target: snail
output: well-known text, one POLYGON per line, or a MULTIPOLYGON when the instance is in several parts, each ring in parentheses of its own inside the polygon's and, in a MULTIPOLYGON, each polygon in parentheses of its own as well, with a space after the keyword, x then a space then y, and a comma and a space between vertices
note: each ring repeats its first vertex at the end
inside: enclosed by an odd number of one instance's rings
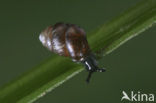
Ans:
POLYGON ((79 63, 82 63, 85 67, 89 73, 87 78, 86 81, 89 82, 91 77, 91 74, 94 72, 103 72, 106 70, 98 67, 94 56, 88 44, 85 31, 81 28, 74 24, 56 23, 55 25, 47 27, 45 30, 43 30, 39 36, 39 39, 43 45, 44 46, 52 52, 58 54, 58 55, 72 58, 72 61, 79 63))

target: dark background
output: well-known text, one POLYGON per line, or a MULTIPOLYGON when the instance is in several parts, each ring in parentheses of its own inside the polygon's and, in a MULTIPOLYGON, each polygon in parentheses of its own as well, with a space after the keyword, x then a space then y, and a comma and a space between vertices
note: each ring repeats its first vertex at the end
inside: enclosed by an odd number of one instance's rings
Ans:
MULTIPOLYGON (((100 25, 104 23, 133 5, 140 0, 98 0, 94 1, 88 0, 76 0, 78 1, 70 0, 46 0, 42 1, 38 0, 30 1, 13 1, 8 1, 0 3, 0 86, 11 80, 26 71, 30 69, 53 54, 43 47, 39 41, 38 36, 41 30, 51 24, 62 21, 66 23, 73 23, 78 25, 84 28, 87 32, 91 31, 100 25)), ((123 89, 128 93, 133 90, 134 91, 139 91, 142 93, 156 93, 156 84, 155 80, 156 76, 156 40, 155 42, 156 34, 156 27, 152 27, 137 37, 132 39, 110 54, 106 56, 103 60, 99 61, 101 65, 107 68, 107 72, 103 73, 95 73, 89 85, 85 83, 85 79, 87 75, 86 71, 84 71, 79 74, 66 82, 36 102, 37 103, 97 103, 120 103, 121 98, 123 89)))

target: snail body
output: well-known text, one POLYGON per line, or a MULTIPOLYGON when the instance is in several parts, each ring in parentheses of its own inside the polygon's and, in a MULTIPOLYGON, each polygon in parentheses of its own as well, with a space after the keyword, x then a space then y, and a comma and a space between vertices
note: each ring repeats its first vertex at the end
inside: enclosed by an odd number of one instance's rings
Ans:
POLYGON ((84 30, 76 25, 74 24, 67 24, 61 23, 57 23, 53 26, 50 26, 46 28, 46 29, 42 31, 39 37, 40 40, 43 45, 44 46, 50 50, 50 51, 55 53, 61 56, 70 57, 75 62, 79 62, 85 65, 86 68, 89 72, 88 79, 87 77, 87 82, 89 82, 90 78, 92 73, 97 71, 102 72, 106 70, 102 69, 99 69, 92 53, 91 52, 90 48, 88 44, 88 42, 86 38, 86 34, 84 30))

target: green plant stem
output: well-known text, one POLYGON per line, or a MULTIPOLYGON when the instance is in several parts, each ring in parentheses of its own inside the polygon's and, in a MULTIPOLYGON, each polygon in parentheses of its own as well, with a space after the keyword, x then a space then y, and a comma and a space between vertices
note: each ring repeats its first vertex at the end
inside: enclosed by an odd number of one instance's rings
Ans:
MULTIPOLYGON (((53 56, 44 62, 30 70, 30 71, 24 74, 13 81, 0 88, 0 103, 25 103, 32 102, 45 95, 45 94, 61 84, 76 74, 83 70, 82 66, 75 63, 71 62, 71 60, 67 58, 57 56, 53 56)), ((156 0, 144 0, 144 1, 129 9, 128 10, 112 20, 101 26, 93 32, 89 34, 88 40, 91 47, 94 52, 99 52, 101 57, 101 55, 105 55, 109 53, 115 49, 128 40, 144 31, 152 26, 156 21, 156 0)))
POLYGON ((145 0, 140 3, 139 3, 135 6, 129 9, 117 17, 116 17, 112 20, 106 23, 100 27, 95 31, 96 33, 93 32, 93 35, 89 38, 89 42, 91 45, 94 51, 97 52, 97 51, 102 53, 102 55, 105 55, 109 53, 118 47, 122 44, 127 41, 133 37, 138 35, 139 34, 152 26, 156 21, 156 1, 152 0, 145 0), (96 42, 96 45, 93 44, 96 42), (96 39, 93 38, 97 37, 96 38, 96 39))

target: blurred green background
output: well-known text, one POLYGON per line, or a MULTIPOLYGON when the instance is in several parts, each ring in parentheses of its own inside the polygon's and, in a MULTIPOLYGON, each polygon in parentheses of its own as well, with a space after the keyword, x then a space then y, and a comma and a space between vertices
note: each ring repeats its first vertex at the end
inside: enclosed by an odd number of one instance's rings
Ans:
MULTIPOLYGON (((54 24, 61 21, 67 23, 73 23, 78 25, 84 28, 87 32, 91 31, 100 25, 123 12, 125 10, 135 4, 142 0, 98 0, 94 1, 88 0, 79 0, 75 1, 71 0, 55 0, 21 1, 19 0, 13 1, 0 1, 0 68, 0 86, 15 78, 20 75, 24 72, 27 71, 47 58, 53 54, 46 49, 42 46, 38 39, 39 33, 46 27, 51 24, 54 24)), ((121 103, 122 92, 124 89, 127 93, 133 90, 137 92, 138 90, 142 93, 154 93, 156 96, 156 84, 155 80, 156 76, 156 40, 155 42, 156 34, 156 27, 152 27, 137 37, 132 39, 110 54, 103 59, 99 61, 102 66, 107 68, 107 72, 103 73, 96 73, 94 74, 90 84, 86 84, 85 80, 87 75, 87 71, 84 71, 79 74, 66 82, 42 98, 36 101, 35 103, 96 103, 94 102, 103 103, 121 103)))

